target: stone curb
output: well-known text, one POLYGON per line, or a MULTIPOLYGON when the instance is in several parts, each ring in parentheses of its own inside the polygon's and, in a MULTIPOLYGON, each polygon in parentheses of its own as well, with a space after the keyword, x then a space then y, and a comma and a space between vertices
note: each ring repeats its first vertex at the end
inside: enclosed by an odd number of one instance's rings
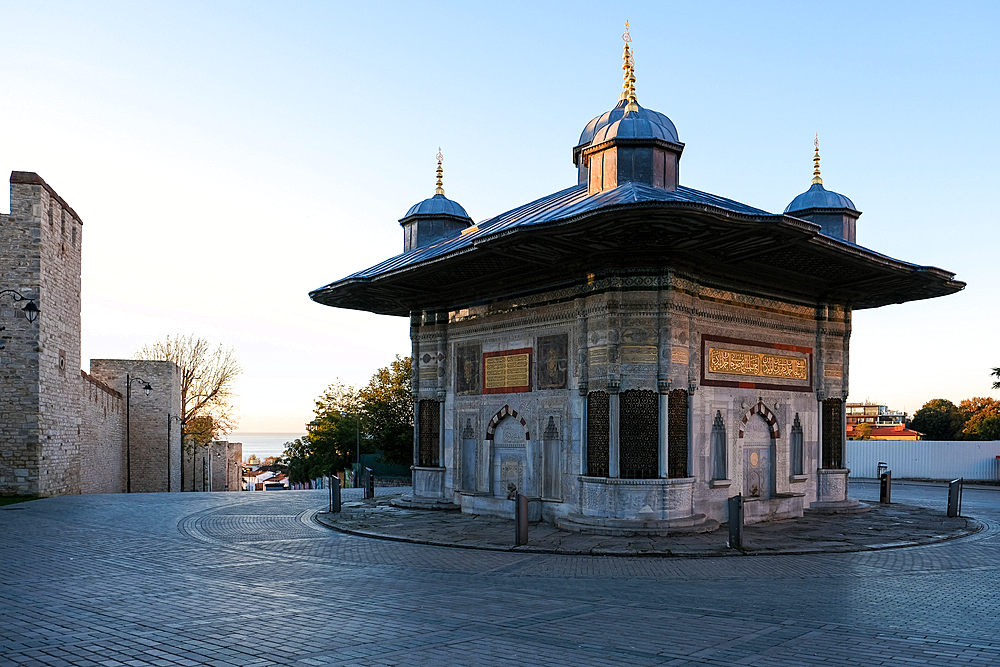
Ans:
POLYGON ((325 527, 342 533, 360 537, 439 547, 534 554, 616 557, 677 558, 710 558, 744 556, 787 555, 803 555, 831 553, 850 553, 887 550, 929 545, 966 537, 984 530, 984 524, 974 518, 961 517, 965 522, 964 529, 914 540, 886 542, 874 545, 857 543, 833 545, 826 548, 814 548, 791 546, 783 548, 755 547, 750 539, 743 549, 716 548, 700 550, 691 550, 641 551, 603 546, 596 546, 590 550, 576 549, 561 549, 531 545, 513 546, 503 546, 485 543, 462 543, 347 527, 329 519, 324 512, 318 510, 312 513, 312 520, 325 527))

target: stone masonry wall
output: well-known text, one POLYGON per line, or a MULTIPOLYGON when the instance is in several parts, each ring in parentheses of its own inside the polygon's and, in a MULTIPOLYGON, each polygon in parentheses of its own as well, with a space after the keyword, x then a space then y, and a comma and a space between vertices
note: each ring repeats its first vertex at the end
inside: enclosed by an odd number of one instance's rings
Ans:
POLYGON ((80 378, 76 371, 80 366, 80 282, 82 225, 77 215, 37 174, 15 171, 11 176, 11 213, 0 220, 0 289, 16 289, 25 296, 35 298, 42 314, 34 324, 28 324, 19 308, 24 304, 8 301, 9 296, 2 297, 0 313, 6 327, 0 375, 2 389, 0 427, 3 438, 2 463, 0 467, 0 493, 54 495, 80 492, 79 457, 81 428, 80 411, 80 378))
POLYGON ((181 458, 179 416, 181 412, 180 399, 180 370, 174 362, 160 361, 99 359, 91 361, 91 375, 126 396, 126 418, 130 425, 130 438, 127 438, 125 480, 132 493, 179 491, 181 458), (126 382, 127 374, 132 381, 131 396, 127 397, 126 382), (150 395, 146 396, 143 388, 148 381, 152 388, 150 395))
POLYGON ((212 491, 236 491, 240 490, 242 455, 242 444, 225 441, 214 441, 211 447, 211 463, 212 491))
POLYGON ((82 388, 82 429, 80 459, 80 473, 81 493, 125 493, 125 408, 123 395, 95 378, 81 371, 82 388))

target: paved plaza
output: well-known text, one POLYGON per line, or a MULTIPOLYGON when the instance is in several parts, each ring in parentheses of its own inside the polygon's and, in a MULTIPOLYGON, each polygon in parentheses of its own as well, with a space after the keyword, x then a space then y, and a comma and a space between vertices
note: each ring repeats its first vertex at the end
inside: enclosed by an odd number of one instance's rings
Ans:
MULTIPOLYGON (((332 531, 313 519, 328 498, 324 491, 63 496, 0 508, 2 583, 0 593, 0 666, 82 666, 449 665, 1000 665, 1000 489, 966 487, 963 514, 977 519, 984 529, 966 537, 913 547, 834 553, 693 558, 597 556, 454 548, 376 539, 332 531)), ((945 487, 895 483, 893 501, 944 511, 945 487)), ((852 497, 877 499, 877 484, 852 484, 852 497)))

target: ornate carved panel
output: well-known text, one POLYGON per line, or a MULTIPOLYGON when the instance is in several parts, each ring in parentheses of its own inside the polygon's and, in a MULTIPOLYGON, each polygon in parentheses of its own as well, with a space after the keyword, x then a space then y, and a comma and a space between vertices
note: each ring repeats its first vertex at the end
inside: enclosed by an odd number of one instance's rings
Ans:
POLYGON ((621 478, 640 479, 657 478, 659 470, 658 443, 659 437, 658 396, 656 392, 645 390, 631 390, 620 393, 619 420, 619 469, 621 478))
POLYGON ((607 477, 609 473, 610 423, 610 395, 602 390, 588 393, 587 410, 587 475, 593 477, 607 477))
POLYGON ((668 476, 672 478, 683 478, 688 476, 688 394, 686 390, 680 389, 669 392, 668 400, 668 476))
POLYGON ((474 345, 457 346, 456 353, 455 373, 456 379, 456 393, 463 395, 478 394, 480 390, 480 370, 481 348, 479 344, 474 345))
POLYGON ((790 443, 791 453, 791 475, 803 475, 803 431, 798 413, 796 413, 791 431, 790 443))
POLYGON ((418 465, 435 467, 440 465, 439 460, 440 430, 440 402, 433 400, 420 400, 419 405, 419 458, 418 465))
POLYGON ((717 410, 710 435, 711 445, 712 467, 712 479, 728 479, 727 444, 727 437, 725 425, 723 418, 721 414, 721 410, 717 410))
POLYGON ((538 337, 538 389, 542 390, 555 389, 565 389, 567 384, 568 356, 568 334, 538 337))

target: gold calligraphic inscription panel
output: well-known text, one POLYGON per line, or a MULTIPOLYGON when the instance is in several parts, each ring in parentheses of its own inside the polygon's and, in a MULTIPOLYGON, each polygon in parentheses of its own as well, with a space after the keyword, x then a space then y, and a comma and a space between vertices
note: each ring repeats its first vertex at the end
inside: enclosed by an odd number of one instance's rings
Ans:
POLYGON ((709 348, 709 372, 727 374, 799 380, 808 380, 808 366, 805 358, 721 349, 717 348, 709 348))
POLYGON ((529 353, 489 357, 485 361, 485 389, 495 389, 509 387, 523 387, 529 385, 529 378, 530 364, 529 353))
POLYGON ((604 364, 608 362, 608 348, 604 347, 598 348, 589 348, 589 362, 592 364, 604 364))

